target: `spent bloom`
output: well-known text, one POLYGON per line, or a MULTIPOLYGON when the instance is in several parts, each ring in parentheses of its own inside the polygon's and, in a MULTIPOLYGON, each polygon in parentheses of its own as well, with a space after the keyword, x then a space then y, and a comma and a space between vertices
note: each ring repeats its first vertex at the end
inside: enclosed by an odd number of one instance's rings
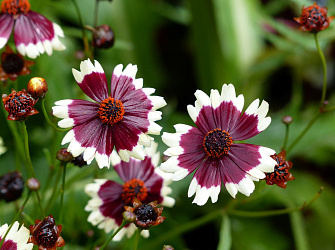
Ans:
POLYGON ((277 184, 276 185, 285 189, 287 185, 287 181, 290 181, 295 179, 295 177, 288 171, 292 168, 293 164, 292 162, 286 160, 286 151, 282 150, 278 155, 276 154, 272 155, 271 158, 273 158, 277 163, 275 166, 274 171, 270 173, 266 173, 266 183, 269 185, 277 184))
POLYGON ((217 201, 222 181, 231 196, 235 197, 238 191, 248 196, 253 192, 255 187, 253 181, 266 178, 264 172, 273 172, 276 162, 270 157, 275 151, 265 147, 249 144, 236 142, 248 139, 258 134, 268 127, 271 121, 271 117, 266 117, 268 110, 268 103, 264 101, 259 106, 259 99, 254 100, 243 114, 242 110, 244 105, 244 98, 242 94, 236 97, 234 85, 223 84, 221 95, 218 90, 211 90, 210 97, 199 89, 195 93, 196 99, 195 106, 188 105, 188 112, 197 127, 180 124, 175 125, 176 133, 163 133, 162 139, 170 148, 165 151, 166 155, 171 157, 159 167, 164 171, 173 173, 172 180, 177 181, 182 179, 191 173, 195 172, 188 191, 189 198, 196 193, 193 203, 204 205, 210 196, 213 203, 217 201))
POLYGON ((302 13, 300 17, 294 18, 295 21, 301 25, 299 29, 303 31, 309 31, 313 33, 316 33, 325 29, 329 26, 330 22, 334 19, 334 16, 328 17, 327 16, 327 7, 323 7, 319 6, 316 2, 312 5, 307 7, 303 6, 302 9, 302 13))
MULTIPOLYGON (((146 203, 156 201, 160 204, 170 207, 174 205, 175 200, 167 195, 171 192, 171 188, 167 186, 171 181, 170 174, 162 172, 157 166, 159 159, 159 153, 156 153, 157 144, 153 143, 151 147, 145 149, 148 156, 143 160, 138 160, 131 157, 129 162, 125 162, 120 159, 114 151, 112 159, 114 168, 122 180, 122 183, 104 179, 96 179, 94 183, 87 184, 85 190, 88 195, 92 197, 85 208, 86 211, 92 211, 87 220, 93 224, 104 229, 106 233, 116 229, 121 225, 123 218, 122 213, 125 211, 124 206, 131 206, 135 197, 140 201, 146 203)), ((132 223, 122 229, 112 240, 119 241, 125 234, 129 237, 133 234, 136 228, 132 223)), ((143 231, 145 237, 148 235, 148 231, 143 231)))
POLYGON ((48 215, 50 216, 46 217, 42 220, 35 220, 35 225, 30 225, 30 231, 31 235, 28 242, 32 243, 39 246, 38 250, 55 250, 59 247, 61 247, 65 245, 65 241, 64 240, 60 235, 60 234, 62 230, 62 225, 58 225, 58 226, 55 225, 55 221, 52 215, 48 215))
POLYGON ((105 24, 97 27, 93 30, 93 46, 102 49, 107 49, 113 46, 114 44, 115 36, 113 31, 110 26, 109 26, 105 24))
POLYGON ((133 221, 133 222, 136 226, 137 227, 141 229, 148 229, 152 226, 155 226, 161 224, 165 219, 165 217, 161 216, 162 213, 164 208, 162 207, 157 207, 157 201, 154 201, 147 204, 143 204, 136 198, 135 197, 132 203, 132 206, 125 206, 125 210, 134 214, 135 216, 135 221, 133 221))
MULTIPOLYGON (((30 250, 33 248, 33 244, 27 242, 30 234, 28 229, 22 225, 19 230, 19 222, 15 221, 13 225, 9 231, 6 237, 3 242, 1 249, 14 250, 30 250)), ((6 224, 5 224, 0 227, 0 241, 1 241, 9 228, 10 227, 6 224)))
POLYGON ((0 200, 4 200, 7 202, 15 201, 21 197, 24 187, 24 181, 20 172, 16 171, 14 172, 10 172, 0 177, 0 200))
POLYGON ((15 81, 19 75, 27 75, 31 73, 30 67, 34 64, 34 62, 29 60, 25 60, 22 55, 18 53, 14 53, 12 49, 7 45, 4 52, 1 55, 0 76, 0 81, 4 81, 8 79, 8 78, 12 80, 13 81, 15 81))
POLYGON ((65 46, 60 42, 59 37, 64 37, 63 31, 59 25, 55 23, 53 23, 42 15, 34 11, 30 10, 30 4, 28 0, 3 0, 1 4, 0 23, 0 50, 7 43, 14 26, 14 41, 17 49, 20 54, 32 58, 36 58, 37 56, 46 52, 48 55, 52 55, 53 50, 64 50, 65 46))
POLYGON ((7 118, 8 120, 19 121, 27 119, 30 116, 39 113, 36 109, 33 108, 37 101, 24 89, 20 91, 17 92, 13 89, 10 95, 3 94, 2 97, 5 109, 9 114, 7 118))
POLYGON ((129 64, 122 72, 123 65, 117 65, 114 69, 111 81, 111 92, 108 94, 108 85, 105 74, 99 62, 95 61, 95 66, 89 59, 82 62, 80 66, 81 71, 73 70, 73 74, 78 84, 84 93, 95 101, 75 100, 70 99, 57 101, 53 110, 53 114, 59 118, 64 118, 57 124, 63 128, 72 128, 63 139, 62 144, 70 143, 67 150, 75 157, 84 152, 84 161, 90 162, 95 158, 100 168, 109 167, 112 152, 115 147, 122 160, 129 161, 130 156, 143 160, 145 156, 142 146, 150 146, 152 139, 148 134, 160 134, 161 127, 154 122, 161 119, 161 112, 155 110, 166 105, 165 101, 162 97, 154 96, 149 96, 156 90, 152 88, 142 88, 143 84, 143 79, 134 79, 137 71, 137 66, 129 64))

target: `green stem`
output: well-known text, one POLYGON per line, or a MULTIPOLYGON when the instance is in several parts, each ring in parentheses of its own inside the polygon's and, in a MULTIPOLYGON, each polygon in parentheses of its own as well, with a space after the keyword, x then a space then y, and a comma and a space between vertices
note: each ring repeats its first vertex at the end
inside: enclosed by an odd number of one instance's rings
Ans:
POLYGON ((74 0, 72 0, 73 3, 75 7, 79 20, 80 25, 82 30, 82 34, 84 46, 84 52, 87 56, 88 55, 90 54, 90 50, 88 40, 86 34, 86 33, 83 22, 80 11, 79 7, 76 1, 74 0))
POLYGON ((36 190, 35 193, 36 193, 37 201, 39 205, 40 211, 43 218, 45 217, 45 216, 41 200, 38 190, 36 190))
POLYGON ((99 250, 103 250, 108 244, 115 236, 123 227, 130 223, 130 222, 123 220, 121 225, 120 226, 107 240, 99 249, 99 250))
POLYGON ((138 228, 137 227, 136 234, 135 242, 134 246, 134 250, 137 250, 139 240, 141 232, 142 232, 142 229, 138 228))
POLYGON ((98 12, 99 0, 96 0, 95 3, 95 9, 94 14, 93 27, 97 28, 95 27, 97 27, 98 19, 98 12))
POLYGON ((17 213, 12 221, 11 225, 10 226, 7 230, 0 243, 0 250, 2 247, 2 245, 7 235, 12 227, 14 223, 17 219, 18 217, 22 212, 30 197, 31 191, 28 191, 28 194, 23 204, 17 213))
POLYGON ((305 128, 300 134, 290 145, 287 149, 286 151, 287 153, 293 149, 293 148, 301 139, 307 132, 312 126, 318 118, 319 118, 322 113, 320 112, 318 112, 314 117, 308 124, 305 128))
POLYGON ((192 230, 205 224, 213 220, 218 220, 216 219, 221 218, 224 213, 224 209, 220 209, 212 212, 204 216, 192 221, 179 225, 171 230, 163 234, 162 234, 154 239, 151 239, 150 243, 144 246, 143 249, 154 249, 161 245, 168 240, 181 234, 192 230))
POLYGON ((286 128, 285 135, 284 143, 282 149, 285 150, 286 149, 289 135, 289 124, 286 124, 286 128))
POLYGON ((301 210, 303 210, 307 207, 311 205, 320 195, 323 189, 323 187, 321 187, 319 191, 312 198, 309 202, 304 202, 301 206, 289 208, 275 210, 261 211, 244 211, 232 209, 230 211, 228 208, 227 212, 229 215, 233 215, 243 217, 250 217, 248 218, 257 217, 261 217, 274 216, 278 215, 287 214, 301 210))
POLYGON ((56 178, 54 185, 54 187, 50 198, 48 203, 46 207, 46 211, 49 211, 55 199, 58 188, 58 184, 60 180, 61 176, 62 168, 60 167, 58 172, 56 178))
POLYGON ((63 132, 63 131, 67 131, 70 129, 65 129, 67 128, 63 129, 59 128, 54 124, 51 121, 47 113, 45 106, 45 99, 46 98, 42 99, 42 110, 45 118, 49 125, 50 125, 55 129, 58 131, 63 132))
POLYGON ((317 49, 322 63, 323 69, 323 86, 322 93, 321 101, 320 103, 322 108, 324 106, 324 102, 326 98, 327 84, 327 69, 325 57, 319 45, 317 34, 319 33, 314 33, 314 37, 317 49))
POLYGON ((67 164, 63 164, 62 162, 61 167, 62 169, 63 167, 63 175, 61 189, 60 207, 59 216, 59 224, 61 224, 62 223, 63 209, 64 194, 65 190, 65 186, 66 172, 66 168, 67 164))
POLYGON ((21 131, 23 135, 24 141, 25 157, 25 161, 26 165, 30 171, 33 178, 36 178, 32 164, 30 156, 29 147, 29 142, 28 135, 25 123, 25 121, 20 121, 19 124, 21 127, 21 131))

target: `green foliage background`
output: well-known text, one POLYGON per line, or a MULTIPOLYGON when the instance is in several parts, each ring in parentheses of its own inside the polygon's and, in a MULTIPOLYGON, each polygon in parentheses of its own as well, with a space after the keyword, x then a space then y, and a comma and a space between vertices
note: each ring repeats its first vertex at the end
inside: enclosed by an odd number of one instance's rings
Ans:
MULTIPOLYGON (((291 115, 295 121, 290 128, 289 142, 293 141, 318 110, 322 86, 322 66, 311 34, 299 31, 291 18, 300 15, 302 6, 313 4, 303 0, 286 1, 280 0, 265 1, 253 0, 115 0, 99 2, 98 24, 108 24, 113 28, 116 38, 114 47, 107 50, 95 50, 95 59, 99 60, 109 80, 116 64, 138 64, 137 78, 144 78, 144 86, 156 88, 156 95, 163 96, 169 105, 163 108, 163 118, 159 123, 165 132, 174 132, 173 125, 177 123, 193 124, 186 111, 187 104, 193 104, 195 100, 194 93, 197 88, 209 93, 210 89, 221 89, 223 83, 234 83, 237 93, 244 93, 246 106, 258 97, 269 102, 272 122, 268 129, 248 142, 270 147, 279 152, 284 140, 285 127, 281 122, 281 116, 291 115)), ((170 244, 177 249, 272 249, 317 249, 330 250, 335 248, 335 192, 334 188, 335 120, 334 111, 322 115, 308 133, 288 155, 287 159, 293 162, 292 172, 296 180, 288 183, 286 190, 275 186, 265 186, 263 182, 256 184, 256 190, 249 198, 237 194, 236 209, 247 211, 259 211, 297 207, 308 201, 324 186, 321 196, 305 210, 279 216, 263 217, 243 217, 227 213, 217 215, 208 223, 198 226, 192 222, 230 204, 232 199, 223 187, 217 203, 213 204, 209 201, 201 207, 191 203, 193 198, 187 198, 187 191, 191 177, 172 184, 176 207, 163 209, 166 222, 150 230, 151 238, 139 240, 139 249, 161 249, 164 244, 170 244)), ((43 55, 36 59, 30 75, 19 77, 16 83, 8 81, 7 94, 12 87, 18 90, 24 88, 31 77, 37 76, 45 78, 49 86, 45 104, 50 111, 55 101, 68 98, 86 98, 74 80, 71 69, 79 69, 80 60, 78 52, 83 50, 82 33, 73 3, 69 0, 30 0, 32 8, 62 26, 65 34, 64 43, 68 49, 61 52, 55 51, 52 56, 43 55)), ((84 186, 95 178, 118 178, 112 168, 100 170, 94 161, 90 166, 79 169, 74 166, 68 167, 62 237, 67 241, 64 249, 92 249, 94 245, 101 245, 109 236, 87 222, 88 213, 83 210, 89 198, 84 192, 84 186), (95 233, 91 238, 86 235, 90 229, 95 233)), ((47 206, 56 177, 49 182, 48 177, 50 166, 57 175, 59 165, 54 158, 64 134, 54 131, 44 120, 41 112, 27 121, 32 159, 36 174, 42 185, 43 204, 47 206)), ((0 114, 0 136, 4 138, 8 152, 0 157, 0 174, 20 168, 25 178, 29 177, 16 154, 14 142, 2 110, 0 114)), ((335 22, 318 36, 327 61, 329 91, 327 97, 330 104, 335 104, 334 85, 335 22)), ((13 203, 0 202, 0 224, 10 223, 28 191, 24 191, 23 198, 13 203)), ((79 5, 84 24, 93 25, 95 0, 76 0, 79 5)), ((35 201, 31 199, 21 219, 27 225, 35 219, 40 219, 35 201)), ((110 249, 132 249, 134 239, 125 239, 121 242, 109 244, 110 249)), ((49 213, 58 214, 58 197, 50 206, 49 213)), ((335 15, 335 1, 328 1, 328 15, 335 15)), ((161 153, 167 147, 160 143, 161 153)), ((154 138, 161 142, 160 136, 154 138)), ((41 109, 38 102, 37 109, 41 109)))

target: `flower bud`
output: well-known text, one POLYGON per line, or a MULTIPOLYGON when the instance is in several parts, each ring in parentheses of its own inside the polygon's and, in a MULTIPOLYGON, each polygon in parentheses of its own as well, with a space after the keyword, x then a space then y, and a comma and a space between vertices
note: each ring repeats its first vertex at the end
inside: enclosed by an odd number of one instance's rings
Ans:
POLYGON ((123 218, 127 221, 130 222, 134 222, 136 221, 136 217, 134 213, 129 211, 126 211, 122 213, 123 218))
POLYGON ((38 77, 34 77, 33 79, 32 77, 28 83, 27 88, 28 93, 35 99, 42 99, 44 98, 46 93, 48 90, 48 86, 44 78, 38 77))
POLYGON ((66 148, 63 148, 61 149, 57 152, 56 157, 59 161, 64 162, 69 162, 73 160, 73 156, 72 155, 66 148))
POLYGON ((174 248, 170 245, 164 245, 162 250, 174 250, 174 248))
POLYGON ((26 183, 27 188, 31 191, 36 191, 40 189, 40 181, 39 183, 38 179, 34 178, 29 178, 26 183))
POLYGON ((290 116, 286 116, 282 117, 282 122, 287 125, 291 124, 293 122, 293 118, 290 116))
POLYGON ((115 38, 113 30, 110 27, 110 26, 103 24, 105 25, 98 26, 93 32, 93 46, 102 49, 106 49, 112 47, 114 43, 115 38))

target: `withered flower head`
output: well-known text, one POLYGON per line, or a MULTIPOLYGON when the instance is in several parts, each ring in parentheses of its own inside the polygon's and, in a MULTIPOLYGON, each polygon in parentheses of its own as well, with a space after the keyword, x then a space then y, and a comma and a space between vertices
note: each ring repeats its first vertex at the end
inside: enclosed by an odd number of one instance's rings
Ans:
POLYGON ((35 99, 42 99, 44 98, 47 91, 48 91, 48 87, 47 83, 44 78, 38 77, 34 77, 30 79, 27 86, 27 90, 30 95, 35 99))
POLYGON ((109 26, 105 24, 95 28, 93 32, 93 46, 102 49, 107 49, 113 46, 115 38, 114 33, 110 26, 109 26))
POLYGON ((55 225, 55 221, 52 215, 48 215, 50 216, 44 218, 43 221, 39 220, 35 220, 35 225, 30 225, 29 229, 30 229, 31 236, 29 238, 28 242, 39 246, 38 250, 55 250, 58 248, 56 247, 61 247, 65 245, 65 241, 64 240, 60 235, 60 234, 62 230, 62 225, 58 225, 58 226, 55 225))
POLYGON ((266 177, 265 179, 267 184, 270 185, 276 184, 278 186, 284 188, 286 188, 287 184, 287 181, 290 181, 295 179, 295 178, 289 171, 292 167, 293 166, 292 162, 288 161, 285 160, 286 156, 286 151, 283 150, 278 154, 279 155, 275 154, 270 157, 277 161, 277 164, 275 165, 274 172, 268 173, 266 173, 266 177))
POLYGON ((82 167, 87 165, 88 164, 87 161, 84 160, 83 153, 82 153, 76 157, 75 156, 71 162, 72 163, 77 166, 81 168, 82 167))
POLYGON ((27 119, 30 116, 39 113, 36 109, 33 108, 37 101, 33 98, 31 96, 25 89, 22 90, 17 92, 13 89, 11 93, 12 94, 6 95, 7 94, 2 95, 2 99, 6 110, 9 114, 7 118, 8 120, 19 121, 27 119))
POLYGON ((316 33, 325 29, 329 26, 330 22, 334 19, 334 16, 328 17, 327 16, 327 7, 323 7, 319 6, 316 2, 312 5, 307 7, 303 6, 302 9, 302 13, 300 17, 294 18, 295 21, 301 25, 299 29, 303 31, 309 31, 313 33, 316 33))
POLYGON ((24 181, 20 172, 14 171, 16 172, 10 172, 0 177, 0 200, 4 199, 7 202, 14 201, 20 198, 22 194, 24 187, 24 181))
POLYGON ((7 45, 5 50, 1 55, 0 76, 0 81, 4 81, 8 79, 8 78, 12 80, 13 81, 15 81, 19 75, 27 75, 31 73, 30 67, 36 62, 34 62, 29 60, 25 60, 22 55, 18 53, 14 53, 12 49, 7 45))
POLYGON ((164 208, 162 207, 157 208, 157 201, 154 201, 147 204, 142 204, 137 198, 133 198, 133 207, 129 206, 125 206, 124 209, 125 207, 126 212, 131 212, 135 214, 136 219, 133 223, 138 227, 142 229, 148 229, 152 226, 154 226, 158 225, 163 222, 166 218, 162 216, 161 215, 163 211, 164 208))

